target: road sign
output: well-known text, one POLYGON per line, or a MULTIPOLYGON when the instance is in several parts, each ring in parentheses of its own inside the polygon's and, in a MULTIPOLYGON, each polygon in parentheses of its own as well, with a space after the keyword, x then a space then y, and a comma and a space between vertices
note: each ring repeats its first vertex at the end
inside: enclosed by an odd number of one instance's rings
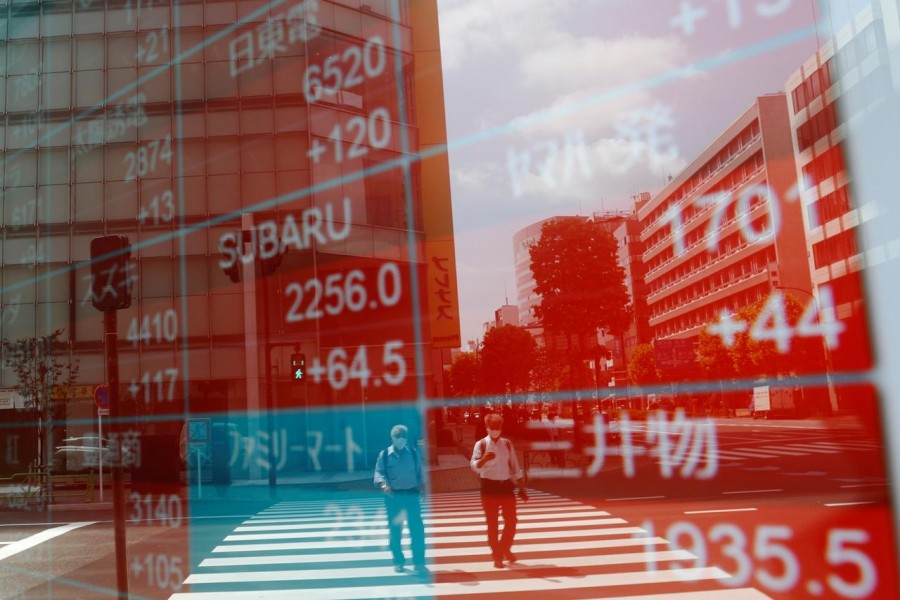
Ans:
POLYGON ((91 294, 93 306, 100 311, 107 311, 128 308, 131 303, 131 275, 128 268, 128 262, 131 255, 131 248, 128 237, 123 235, 110 235, 91 239, 90 243, 91 261, 91 294))
POLYGON ((94 399, 95 403, 99 409, 109 409, 109 389, 107 385, 98 385, 94 390, 94 399))
POLYGON ((192 445, 195 444, 207 444, 210 440, 210 419, 206 418, 200 418, 196 419, 188 419, 188 443, 192 445))
POLYGON ((662 370, 671 370, 685 368, 691 368, 696 366, 696 355, 694 347, 694 341, 691 339, 673 339, 669 340, 655 340, 653 343, 656 362, 658 368, 662 370))
POLYGON ((109 416, 110 412, 108 408, 98 408, 98 415, 101 416, 109 416))

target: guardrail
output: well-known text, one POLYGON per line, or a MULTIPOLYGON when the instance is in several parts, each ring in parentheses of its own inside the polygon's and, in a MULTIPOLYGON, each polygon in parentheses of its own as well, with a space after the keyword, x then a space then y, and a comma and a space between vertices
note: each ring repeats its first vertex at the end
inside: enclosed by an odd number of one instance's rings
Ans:
POLYGON ((53 504, 60 498, 75 498, 82 497, 88 502, 94 502, 95 478, 93 471, 83 474, 69 474, 53 475, 45 471, 30 471, 21 473, 16 473, 6 478, 0 478, 0 488, 5 488, 6 492, 2 494, 3 501, 6 506, 13 509, 28 510, 41 510, 49 504, 53 504))

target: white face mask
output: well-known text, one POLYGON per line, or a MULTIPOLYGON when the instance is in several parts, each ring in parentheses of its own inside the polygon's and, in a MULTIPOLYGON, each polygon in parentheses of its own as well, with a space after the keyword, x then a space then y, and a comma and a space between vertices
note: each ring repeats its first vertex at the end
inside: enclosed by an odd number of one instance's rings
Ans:
POLYGON ((492 439, 496 439, 500 437, 501 431, 500 429, 489 429, 488 432, 490 436, 492 439))
POLYGON ((407 443, 407 438, 396 438, 393 440, 393 444, 396 450, 401 451, 406 447, 407 443))

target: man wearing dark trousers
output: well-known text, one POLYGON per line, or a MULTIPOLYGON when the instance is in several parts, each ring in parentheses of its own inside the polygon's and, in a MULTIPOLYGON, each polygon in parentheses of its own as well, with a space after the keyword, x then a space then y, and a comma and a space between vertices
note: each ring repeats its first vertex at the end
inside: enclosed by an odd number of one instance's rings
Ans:
POLYGON ((519 496, 523 501, 527 501, 523 477, 514 448, 509 440, 500 436, 503 424, 502 416, 495 414, 488 414, 485 419, 488 435, 476 441, 471 460, 471 467, 480 476, 482 505, 486 516, 488 543, 490 547, 495 568, 505 568, 504 561, 515 562, 516 558, 511 550, 516 531, 517 521, 515 489, 518 485, 519 496), (500 536, 498 518, 502 510, 504 526, 500 536))
POLYGON ((386 449, 380 452, 376 461, 374 483, 384 494, 388 522, 390 550, 392 554, 395 572, 405 572, 405 559, 401 546, 402 527, 405 519, 409 527, 413 564, 418 575, 425 575, 429 573, 425 560, 424 528, 421 513, 420 495, 424 488, 421 459, 414 447, 408 445, 408 431, 404 425, 395 425, 391 431, 392 444, 386 449))

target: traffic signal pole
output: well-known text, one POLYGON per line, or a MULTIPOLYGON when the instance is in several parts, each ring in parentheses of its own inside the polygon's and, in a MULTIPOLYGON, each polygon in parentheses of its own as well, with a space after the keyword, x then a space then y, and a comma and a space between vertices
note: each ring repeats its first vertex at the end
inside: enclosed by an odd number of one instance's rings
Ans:
POLYGON ((92 239, 90 244, 91 264, 91 294, 93 306, 104 314, 104 343, 109 401, 109 417, 110 439, 118 441, 118 452, 112 461, 111 472, 113 491, 115 562, 118 598, 128 599, 128 571, 126 551, 124 491, 122 477, 122 444, 120 410, 117 335, 117 310, 130 307, 131 301, 131 284, 128 266, 131 248, 127 235, 108 235, 92 239))
MULTIPOLYGON (((121 443, 119 443, 118 457, 113 457, 111 469, 113 492, 115 560, 118 598, 128 599, 128 574, 126 550, 124 493, 123 487, 121 461, 121 443)), ((104 311, 104 340, 108 381, 110 438, 121 441, 121 425, 120 418, 118 361, 117 342, 117 314, 115 309, 104 311)))
POLYGON ((270 352, 271 348, 269 314, 269 296, 268 289, 269 277, 268 273, 262 273, 261 281, 262 285, 263 327, 265 352, 264 369, 265 367, 266 387, 267 427, 269 438, 269 463, 268 476, 270 498, 276 497, 277 475, 275 464, 275 456, 276 444, 274 436, 273 396, 272 385, 271 360, 270 352))

